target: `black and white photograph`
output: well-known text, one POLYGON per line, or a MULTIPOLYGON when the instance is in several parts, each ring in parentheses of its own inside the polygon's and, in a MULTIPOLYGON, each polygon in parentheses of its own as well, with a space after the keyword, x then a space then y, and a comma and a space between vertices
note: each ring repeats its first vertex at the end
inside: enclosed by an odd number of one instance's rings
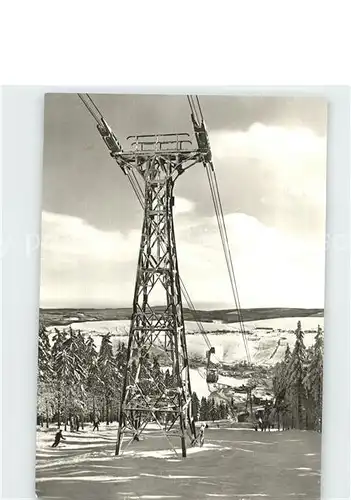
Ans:
POLYGON ((320 500, 323 385, 325 265, 326 242, 327 100, 319 96, 98 94, 53 93, 45 95, 42 195, 41 256, 36 446, 36 491, 38 498, 62 500, 233 499, 320 500))

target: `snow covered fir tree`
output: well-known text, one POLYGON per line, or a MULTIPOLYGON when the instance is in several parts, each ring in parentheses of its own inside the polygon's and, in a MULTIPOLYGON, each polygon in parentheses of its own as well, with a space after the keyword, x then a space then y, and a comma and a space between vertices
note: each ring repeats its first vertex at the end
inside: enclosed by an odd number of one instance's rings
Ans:
MULTIPOLYGON (((127 357, 127 349, 124 343, 118 341, 114 348, 111 333, 102 334, 97 348, 93 335, 84 335, 78 330, 73 330, 70 326, 65 330, 56 329, 50 332, 44 325, 40 323, 38 354, 39 359, 37 416, 39 425, 45 428, 54 425, 73 432, 98 419, 108 425, 116 421, 120 402, 124 368, 127 357)), ((192 411, 196 421, 214 422, 227 419, 237 420, 241 409, 243 420, 253 424, 259 417, 257 411, 258 406, 269 421, 269 426, 284 430, 291 429, 321 431, 322 426, 323 378, 323 333, 320 326, 310 348, 305 347, 302 326, 299 320, 295 333, 295 342, 292 350, 287 343, 284 359, 270 367, 255 366, 255 380, 261 376, 265 380, 266 386, 271 388, 272 399, 257 403, 256 398, 251 395, 252 390, 249 386, 240 388, 241 400, 237 399, 238 394, 233 390, 221 395, 216 391, 202 398, 194 391, 192 395, 192 411), (242 394, 244 390, 246 400, 243 405, 242 394)), ((151 353, 147 357, 140 376, 140 383, 144 392, 157 394, 158 388, 162 386, 169 386, 172 382, 171 372, 161 357, 151 353)), ((233 369, 240 370, 253 368, 244 363, 237 363, 233 369)), ((156 415, 160 421, 166 422, 172 415, 156 415)), ((199 363, 199 358, 192 362, 199 363)))

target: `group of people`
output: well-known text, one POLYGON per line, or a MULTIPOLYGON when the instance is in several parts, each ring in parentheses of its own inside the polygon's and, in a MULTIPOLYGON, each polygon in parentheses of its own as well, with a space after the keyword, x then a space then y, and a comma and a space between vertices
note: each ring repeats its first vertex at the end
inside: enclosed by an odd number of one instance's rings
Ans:
MULTIPOLYGON (((52 445, 53 448, 57 447, 61 441, 62 440, 64 441, 65 439, 62 434, 62 430, 60 429, 59 429, 55 436, 54 442, 52 445)), ((100 421, 98 417, 95 417, 93 423, 93 429, 91 430, 95 431, 95 430, 99 431, 99 429, 100 421)))
MULTIPOLYGON (((193 440, 192 445, 193 446, 197 445, 198 443, 201 448, 203 446, 205 438, 205 429, 208 428, 208 424, 202 424, 199 430, 198 437, 193 440)), ((65 439, 62 434, 62 430, 61 429, 56 433, 55 437, 54 442, 52 445, 53 448, 57 447, 61 441, 62 440, 64 441, 65 439)), ((93 431, 97 430, 98 432, 100 422, 98 418, 95 418, 93 424, 93 431)), ((139 440, 138 436, 134 439, 139 442, 139 440)))
POLYGON ((274 425, 272 419, 272 410, 268 407, 267 406, 264 410, 260 410, 256 411, 255 415, 254 430, 257 431, 259 430, 264 431, 269 430, 274 427, 274 425))

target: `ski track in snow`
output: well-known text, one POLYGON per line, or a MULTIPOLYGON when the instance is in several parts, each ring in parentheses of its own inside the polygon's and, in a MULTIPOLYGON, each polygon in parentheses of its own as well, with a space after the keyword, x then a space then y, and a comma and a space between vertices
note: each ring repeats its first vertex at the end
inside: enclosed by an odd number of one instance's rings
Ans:
MULTIPOLYGON (((127 456, 145 458, 159 458, 163 459, 169 457, 175 456, 174 451, 167 449, 166 450, 146 451, 126 451, 120 456, 127 456)), ((199 447, 189 448, 187 451, 187 455, 193 455, 197 453, 201 453, 212 450, 215 451, 223 451, 232 449, 228 447, 223 447, 210 443, 206 443, 203 447, 199 447)), ((175 449, 178 456, 181 456, 181 449, 175 449)))
POLYGON ((54 481, 63 481, 68 482, 73 481, 102 482, 117 482, 119 483, 124 482, 128 482, 132 480, 136 480, 139 479, 139 476, 126 476, 122 477, 114 476, 91 476, 93 475, 85 476, 76 476, 72 477, 67 475, 61 477, 57 476, 49 477, 40 477, 36 479, 37 482, 54 481))
POLYGON ((269 497, 269 495, 267 494, 262 493, 244 494, 211 494, 209 493, 205 495, 209 497, 236 497, 240 498, 255 497, 269 497))
MULTIPOLYGON (((95 462, 93 467, 110 469, 111 473, 115 469, 131 469, 131 467, 104 464, 112 459, 113 451, 107 452, 103 449, 99 450, 115 440, 108 432, 115 430, 112 425, 106 432, 100 431, 99 435, 89 432, 76 436, 76 444, 73 437, 68 447, 63 442, 55 451, 51 447, 53 438, 52 434, 43 432, 37 442, 37 469, 51 473, 50 477, 38 477, 37 482, 56 481, 73 481, 124 483, 139 479, 141 475, 166 479, 210 479, 206 476, 190 476, 141 474, 140 476, 129 476, 121 477, 102 475, 83 476, 90 471, 79 471, 79 476, 72 472, 67 476, 52 477, 55 468, 66 467, 83 462, 88 464, 95 462), (60 450, 66 453, 72 450, 73 453, 82 450, 81 454, 69 456, 56 456, 60 450)), ((295 340, 294 331, 299 320, 304 330, 315 330, 311 333, 305 332, 305 345, 308 347, 313 344, 318 324, 324 329, 324 317, 308 317, 306 318, 281 318, 245 323, 249 347, 252 359, 255 364, 270 366, 282 360, 287 344, 293 347, 295 340)), ((206 323, 202 322, 211 344, 216 349, 216 359, 228 364, 246 360, 246 354, 237 323, 227 324, 219 322, 206 323), (217 333, 221 330, 226 330, 226 333, 217 333)), ((99 347, 101 340, 100 334, 111 332, 114 346, 120 341, 126 342, 130 322, 122 320, 114 321, 91 321, 71 324, 72 328, 93 336, 96 346, 99 347)), ((278 442, 244 441, 231 441, 232 447, 222 446, 229 441, 213 440, 216 444, 206 443, 204 447, 188 449, 188 455, 233 449, 249 455, 255 451, 234 446, 240 444, 250 447, 250 445, 271 446, 278 442)), ((195 322, 185 322, 187 334, 187 344, 189 355, 205 356, 207 348, 195 322)), ((150 458, 166 460, 168 462, 181 462, 170 449, 153 451, 126 451, 122 455, 135 458, 150 458)), ((205 369, 190 369, 193 390, 201 397, 210 395, 206 381, 205 369)), ((241 494, 207 493, 206 498, 236 498, 241 499, 271 496, 265 493, 241 494)), ((247 380, 219 375, 219 383, 235 387, 245 384, 247 380)), ((182 498, 176 495, 137 495, 129 491, 127 498, 143 499, 182 498)), ((289 469, 299 472, 298 477, 317 476, 321 474, 307 467, 289 469)), ((305 497, 306 493, 288 493, 292 497, 305 497)), ((51 326, 48 330, 58 329, 63 330, 69 326, 51 326)), ((220 429, 233 431, 242 430, 241 428, 226 427, 220 429)), ((305 457, 315 457, 318 453, 304 453, 305 457)), ((300 440, 288 439, 285 441, 296 442, 300 440)), ((181 450, 177 449, 177 453, 181 456, 181 450)), ((272 432, 279 432, 276 428, 272 432)), ((121 491, 117 495, 124 495, 121 491)), ((245 431, 254 431, 252 428, 245 431)))
MULTIPOLYGON (((183 459, 176 458, 171 449, 149 450, 128 450, 120 457, 115 457, 113 447, 106 449, 107 438, 109 433, 115 439, 115 429, 111 427, 105 431, 101 430, 101 436, 87 432, 73 437, 77 440, 81 439, 81 449, 77 452, 76 446, 70 453, 69 446, 53 449, 46 447, 52 440, 54 432, 52 428, 47 432, 38 432, 37 442, 41 446, 39 453, 42 457, 42 462, 37 465, 38 474, 37 479, 38 488, 52 488, 51 483, 67 488, 89 488, 89 484, 107 484, 106 489, 116 485, 116 498, 142 499, 183 498, 173 486, 178 481, 179 486, 206 485, 198 487, 205 488, 201 498, 233 498, 238 499, 269 498, 279 500, 277 496, 271 496, 269 489, 257 487, 256 493, 230 493, 228 470, 220 478, 213 468, 199 469, 191 461, 189 470, 177 466, 183 459), (152 489, 156 481, 166 494, 162 495, 160 490, 155 491, 155 495, 147 494, 148 490, 142 489, 146 486, 152 489), (89 437, 101 442, 101 449, 89 448, 93 443, 86 442, 89 437), (124 494, 119 490, 127 487, 133 490, 124 494), (162 465, 162 461, 176 463, 172 466, 162 465), (123 455, 127 456, 128 462, 123 462, 123 455), (144 491, 143 495, 138 494, 138 490, 144 491), (143 462, 146 457, 152 460, 143 462)), ((218 459, 227 460, 225 450, 237 451, 239 458, 250 463, 255 452, 264 453, 266 445, 276 446, 279 441, 250 441, 231 434, 234 439, 209 440, 202 448, 187 448, 188 455, 198 454, 199 459, 207 463, 215 464, 218 459), (252 450, 252 445, 257 447, 252 450)), ((316 465, 306 466, 311 464, 299 460, 286 469, 287 474, 295 474, 297 480, 318 482, 321 474, 315 469, 316 465)), ((286 492, 283 497, 300 498, 306 497, 305 493, 292 493, 286 492)), ((279 443, 298 443, 300 439, 283 439, 279 443)), ((302 453, 300 458, 319 456, 319 453, 302 453)), ((246 491, 242 485, 236 491, 246 491)), ((175 448, 180 456, 182 450, 175 448)), ((69 444, 69 432, 66 436, 69 444)), ((248 491, 253 486, 248 484, 248 491)))
MULTIPOLYGON (((139 496, 128 496, 127 498, 131 500, 150 500, 165 499, 169 499, 182 498, 181 496, 175 495, 143 495, 139 496)), ((118 495, 129 495, 129 493, 123 492, 118 492, 118 495)))

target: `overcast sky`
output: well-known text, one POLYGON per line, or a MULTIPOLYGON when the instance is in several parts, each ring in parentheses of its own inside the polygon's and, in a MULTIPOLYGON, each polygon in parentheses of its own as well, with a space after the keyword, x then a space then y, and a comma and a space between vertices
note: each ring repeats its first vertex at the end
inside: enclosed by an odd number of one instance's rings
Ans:
MULTIPOLYGON (((227 226, 242 307, 324 307, 324 267, 327 104, 319 98, 246 97, 204 97, 200 99, 209 133, 227 226)), ((97 131, 93 120, 76 94, 54 94, 46 96, 43 189, 41 307, 101 307, 130 306, 132 302, 142 218, 142 212, 126 178, 112 159, 97 131)), ((180 177, 176 186, 175 223, 180 272, 195 305, 200 308, 233 307, 232 295, 204 167, 197 165, 180 177)), ((187 99, 183 96, 144 96, 94 95, 94 99, 123 146, 126 136, 137 133, 173 132, 192 132, 187 99)))

